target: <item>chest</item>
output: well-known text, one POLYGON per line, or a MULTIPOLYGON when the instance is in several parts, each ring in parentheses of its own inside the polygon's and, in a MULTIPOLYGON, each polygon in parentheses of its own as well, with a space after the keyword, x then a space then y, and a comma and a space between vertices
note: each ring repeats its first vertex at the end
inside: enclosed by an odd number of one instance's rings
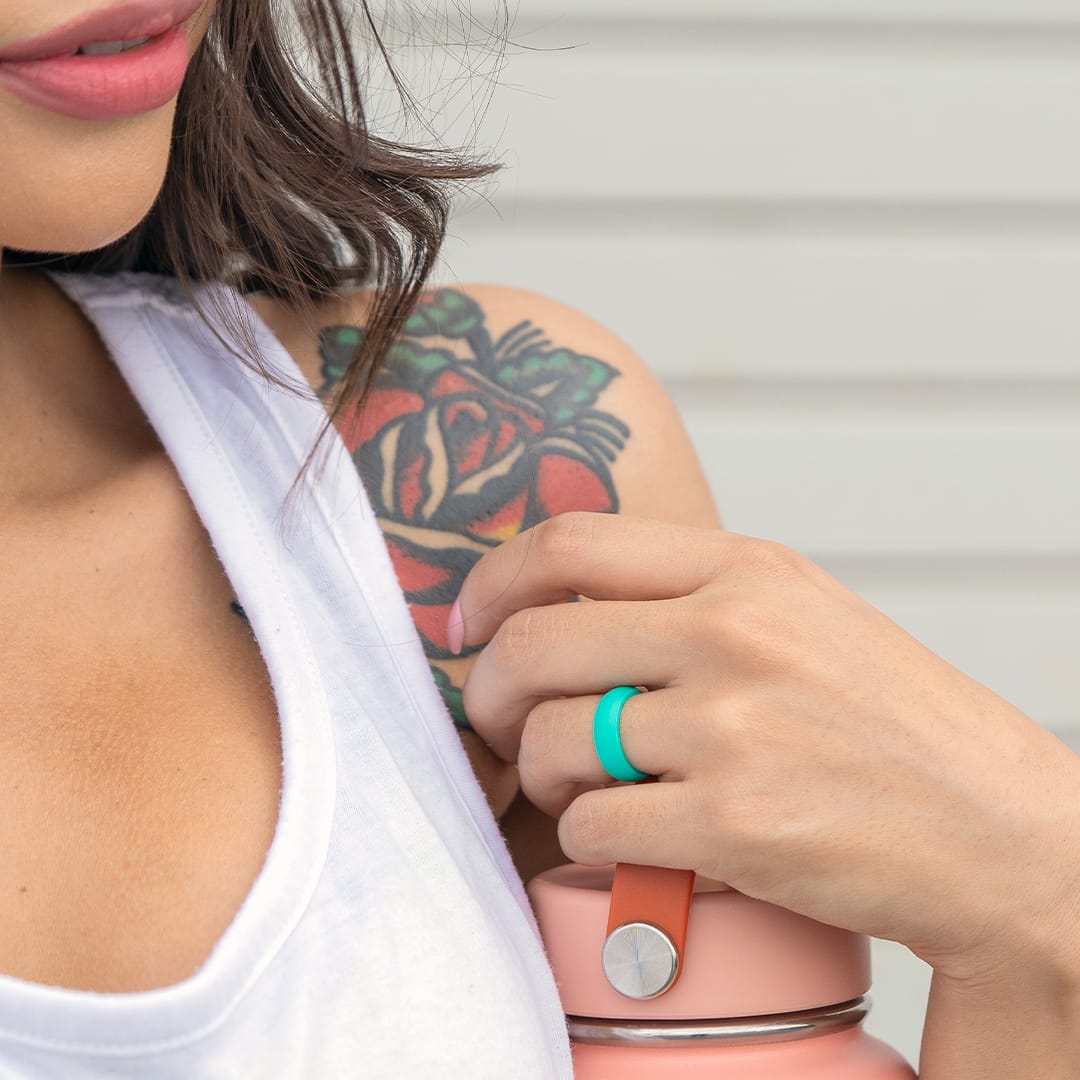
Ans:
POLYGON ((58 510, 46 507, 7 516, 2 527, 5 559, 0 575, 0 841, 0 972, 25 979, 80 989, 138 990, 178 981, 193 973, 222 934, 260 869, 276 823, 282 761, 275 705, 258 649, 243 619, 231 610, 232 592, 197 517, 164 455, 157 455, 58 510))
MULTIPOLYGON (((282 778, 282 751, 276 706, 262 658, 201 522, 138 406, 84 323, 78 320, 54 342, 44 342, 34 355, 78 357, 69 369, 48 373, 43 401, 13 445, 41 447, 14 469, 7 460, 0 502, 19 492, 53 494, 0 516, 0 791, 0 971, 33 982, 100 991, 138 991, 177 983, 199 968, 232 921, 260 872, 277 825, 282 778), (71 388, 70 409, 51 408, 59 388, 71 388)), ((465 740, 482 784, 505 807, 516 788, 516 776, 474 738, 465 740)), ((64 306, 41 324, 57 327, 71 311, 64 306)), ((463 681, 467 660, 453 673, 463 681)))

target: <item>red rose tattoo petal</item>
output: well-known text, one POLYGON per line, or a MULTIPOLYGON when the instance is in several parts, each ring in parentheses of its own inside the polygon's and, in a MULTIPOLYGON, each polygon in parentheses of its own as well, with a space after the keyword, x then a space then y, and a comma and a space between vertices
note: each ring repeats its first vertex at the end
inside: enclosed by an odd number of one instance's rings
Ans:
MULTIPOLYGON (((598 397, 619 372, 598 359, 555 346, 532 323, 522 322, 492 342, 483 309, 470 297, 453 289, 426 294, 374 379, 363 406, 339 412, 339 431, 358 469, 387 540, 393 564, 427 654, 430 660, 452 660, 445 637, 446 616, 468 571, 483 552, 551 516, 571 509, 617 513, 618 500, 609 469, 631 432, 617 417, 596 408, 598 397)), ((363 330, 347 326, 325 328, 320 334, 323 386, 320 393, 329 400, 339 387, 363 330)), ((460 691, 443 695, 460 725, 460 691)))
POLYGON ((475 391, 475 386, 455 371, 445 371, 440 374, 431 387, 431 393, 436 396, 446 396, 459 393, 469 394, 475 391))
POLYGON ((465 526, 469 534, 481 540, 499 544, 522 532, 522 525, 528 508, 529 494, 527 490, 510 503, 491 514, 470 523, 465 526))
POLYGON ((421 395, 412 391, 373 388, 361 410, 352 405, 342 411, 337 424, 347 448, 351 453, 363 444, 369 442, 400 416, 421 413, 426 403, 421 395))
POLYGON ((517 430, 514 425, 508 421, 502 420, 498 426, 498 433, 496 437, 496 442, 493 448, 493 456, 499 456, 505 453, 511 446, 515 438, 517 430))
POLYGON ((396 575, 405 592, 414 594, 444 586, 453 576, 448 567, 434 566, 418 558, 413 557, 396 541, 391 537, 387 537, 386 543, 396 575))
POLYGON ((449 644, 447 638, 447 626, 451 609, 453 605, 450 603, 442 605, 426 605, 414 604, 410 605, 410 611, 423 641, 432 643, 435 647, 449 654, 449 644))
POLYGON ((460 460, 457 465, 459 472, 466 473, 475 471, 483 460, 491 440, 491 432, 485 432, 471 440, 463 449, 460 460))
POLYGON ((563 455, 550 454, 544 456, 539 463, 536 482, 536 497, 540 518, 547 518, 569 510, 583 510, 607 512, 615 509, 610 488, 589 464, 563 455))
POLYGON ((412 519, 415 515, 416 510, 424 496, 423 473, 425 464, 424 455, 418 454, 410 463, 400 470, 400 479, 398 489, 398 504, 405 519, 412 519))

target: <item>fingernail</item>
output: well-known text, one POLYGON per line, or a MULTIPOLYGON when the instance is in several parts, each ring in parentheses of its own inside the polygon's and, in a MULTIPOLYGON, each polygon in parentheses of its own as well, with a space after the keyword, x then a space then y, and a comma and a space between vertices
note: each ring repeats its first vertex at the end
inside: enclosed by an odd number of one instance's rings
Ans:
POLYGON ((456 600, 452 608, 448 619, 447 634, 448 644, 451 652, 455 655, 461 654, 463 645, 464 629, 460 606, 460 600, 456 600))

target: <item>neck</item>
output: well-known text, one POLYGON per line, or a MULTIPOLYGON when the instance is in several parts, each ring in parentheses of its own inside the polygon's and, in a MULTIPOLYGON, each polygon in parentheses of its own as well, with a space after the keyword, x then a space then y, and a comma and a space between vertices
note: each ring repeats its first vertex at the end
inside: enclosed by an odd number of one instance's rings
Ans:
POLYGON ((120 462, 133 461, 157 444, 150 436, 141 412, 91 324, 44 274, 8 265, 0 279, 0 503, 6 505, 60 498, 84 489, 114 472, 120 462))

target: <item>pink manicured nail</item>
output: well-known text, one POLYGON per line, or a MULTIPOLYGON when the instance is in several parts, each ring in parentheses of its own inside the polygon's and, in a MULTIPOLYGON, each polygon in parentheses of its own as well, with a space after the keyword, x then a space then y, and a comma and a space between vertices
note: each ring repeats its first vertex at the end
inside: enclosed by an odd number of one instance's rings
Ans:
POLYGON ((463 645, 464 629, 460 606, 460 600, 456 600, 452 608, 448 620, 447 635, 450 651, 455 655, 460 655, 463 645))

